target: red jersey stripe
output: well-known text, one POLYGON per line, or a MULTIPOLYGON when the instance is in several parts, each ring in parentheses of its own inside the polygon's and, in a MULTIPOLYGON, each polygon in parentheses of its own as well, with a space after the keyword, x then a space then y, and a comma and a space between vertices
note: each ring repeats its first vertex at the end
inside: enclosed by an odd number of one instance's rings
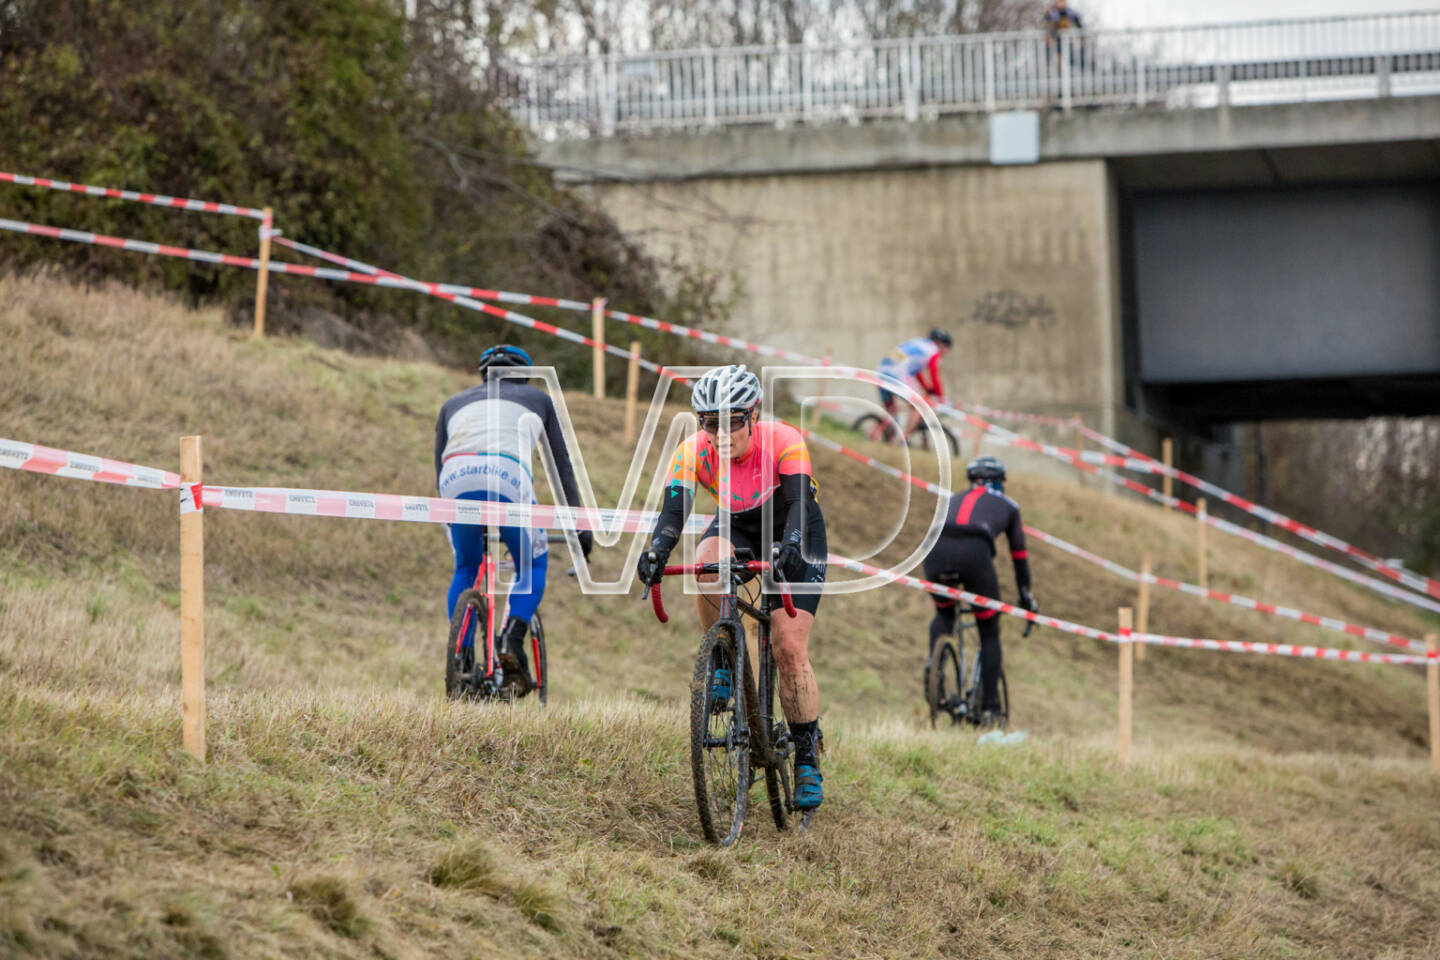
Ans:
POLYGON ((968 523, 975 504, 988 491, 982 486, 976 486, 967 493, 960 503, 955 519, 956 524, 961 525, 968 523))

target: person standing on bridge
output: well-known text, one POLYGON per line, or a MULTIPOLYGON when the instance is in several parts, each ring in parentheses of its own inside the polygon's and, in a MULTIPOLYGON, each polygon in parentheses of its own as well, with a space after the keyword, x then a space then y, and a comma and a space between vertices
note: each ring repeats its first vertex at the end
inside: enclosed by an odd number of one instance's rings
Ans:
POLYGON ((1052 0, 1042 18, 1047 34, 1047 43, 1058 63, 1063 55, 1062 32, 1071 29, 1080 30, 1084 29, 1079 13, 1069 8, 1066 0, 1052 0))
MULTIPOLYGON (((952 345, 952 338, 947 331, 934 327, 926 337, 919 337, 904 341, 878 363, 876 370, 881 376, 905 384, 932 403, 944 403, 946 398, 940 371, 940 360, 952 345)), ((897 437, 883 422, 876 426, 877 434, 872 439, 882 439, 888 434, 898 445, 904 445, 906 437, 921 424, 922 412, 912 407, 903 431, 897 437)), ((880 386, 880 399, 886 411, 892 418, 896 415, 897 405, 895 393, 880 386)))

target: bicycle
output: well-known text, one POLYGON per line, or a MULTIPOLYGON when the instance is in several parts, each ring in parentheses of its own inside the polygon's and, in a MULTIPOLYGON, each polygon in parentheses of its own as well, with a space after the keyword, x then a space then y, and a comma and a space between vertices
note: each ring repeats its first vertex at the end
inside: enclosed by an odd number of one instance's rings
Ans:
MULTIPOLYGON (((461 593, 452 614, 447 650, 445 678, 446 696, 451 699, 498 700, 511 701, 514 697, 514 687, 506 685, 503 666, 496 648, 495 588, 498 571, 514 569, 514 561, 495 561, 501 541, 496 527, 486 527, 486 552, 479 568, 474 586, 461 593), (482 627, 484 631, 482 644, 483 659, 477 663, 475 633, 482 627)), ((547 704, 550 679, 543 625, 538 610, 529 623, 535 679, 535 693, 542 707, 547 704)), ((551 534, 546 537, 551 544, 566 542, 563 535, 551 534)), ((502 612, 508 611, 508 600, 502 612)))
MULTIPOLYGON (((900 428, 895 420, 883 417, 875 413, 868 413, 860 416, 851 425, 851 429, 874 441, 889 444, 893 442, 900 428)), ((931 434, 922 419, 906 437, 906 445, 914 449, 931 450, 931 434)), ((941 423, 940 428, 946 439, 952 456, 958 456, 960 451, 960 441, 947 425, 941 423)))
MULTIPOLYGON (((738 588, 754 575, 772 567, 769 563, 754 560, 751 550, 741 547, 730 560, 703 564, 666 565, 662 575, 711 574, 729 577, 728 589, 718 595, 719 618, 706 632, 699 647, 691 688, 691 768, 701 827, 707 841, 720 846, 734 845, 743 830, 754 765, 763 769, 771 813, 777 830, 786 830, 795 811, 793 799, 793 763, 795 748, 783 715, 776 719, 776 668, 770 638, 770 623, 776 600, 763 594, 757 608, 753 597, 740 597, 738 588), (757 673, 751 671, 741 614, 749 614, 759 625, 757 673)), ((659 584, 645 588, 659 622, 668 622, 659 584)), ((797 616, 790 593, 783 589, 779 598, 788 617, 797 616)), ((796 828, 807 829, 815 811, 803 811, 796 828)))
MULTIPOLYGON (((957 620, 954 643, 942 636, 932 646, 924 667, 924 687, 932 728, 936 727, 941 716, 949 716, 954 726, 966 722, 978 727, 982 722, 982 679, 978 635, 977 607, 966 604, 957 620), (966 674, 964 634, 967 629, 976 629, 976 654, 967 687, 962 683, 966 674)), ((997 727, 1008 728, 1010 715, 1008 685, 1002 665, 999 671, 997 689, 1001 708, 993 714, 997 727)), ((1028 621, 1021 638, 1028 636, 1034 624, 1028 621)))

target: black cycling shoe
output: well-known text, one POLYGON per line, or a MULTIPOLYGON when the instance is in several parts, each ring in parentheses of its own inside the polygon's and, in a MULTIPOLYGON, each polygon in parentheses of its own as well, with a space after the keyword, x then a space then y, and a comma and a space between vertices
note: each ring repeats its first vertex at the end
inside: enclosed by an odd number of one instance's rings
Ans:
POLYGON ((528 625, 518 617, 510 616, 500 637, 500 662, 505 674, 506 687, 512 687, 517 697, 523 697, 536 688, 530 674, 529 667, 524 645, 528 625))

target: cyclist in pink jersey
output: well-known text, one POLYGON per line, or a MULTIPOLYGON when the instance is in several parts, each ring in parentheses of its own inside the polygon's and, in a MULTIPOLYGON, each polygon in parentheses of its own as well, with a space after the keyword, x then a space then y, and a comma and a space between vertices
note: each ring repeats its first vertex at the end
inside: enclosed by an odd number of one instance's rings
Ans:
MULTIPOLYGON (((776 546, 775 566, 788 582, 820 584, 825 580, 828 551, 824 520, 817 502, 808 449, 799 431, 785 423, 754 420, 762 393, 758 380, 743 364, 711 369, 692 389, 692 405, 699 417, 701 430, 685 439, 675 453, 660 515, 653 533, 650 551, 642 555, 637 572, 644 583, 657 584, 693 504, 697 486, 706 488, 730 519, 730 539, 721 538, 719 514, 702 535, 696 551, 697 563, 712 563, 735 552, 737 547, 750 549, 756 558, 767 559, 776 546), (773 516, 767 526, 763 507, 773 499, 773 516)), ((818 590, 794 596, 797 617, 776 616, 771 625, 782 708, 796 745, 795 806, 800 809, 815 809, 823 801, 822 780, 818 764, 819 706, 818 686, 808 655, 808 641, 820 600, 818 590)), ((697 610, 704 630, 718 619, 718 609, 709 594, 697 594, 697 610)), ((716 700, 728 701, 729 689, 718 689, 732 678, 717 676, 716 700)))

